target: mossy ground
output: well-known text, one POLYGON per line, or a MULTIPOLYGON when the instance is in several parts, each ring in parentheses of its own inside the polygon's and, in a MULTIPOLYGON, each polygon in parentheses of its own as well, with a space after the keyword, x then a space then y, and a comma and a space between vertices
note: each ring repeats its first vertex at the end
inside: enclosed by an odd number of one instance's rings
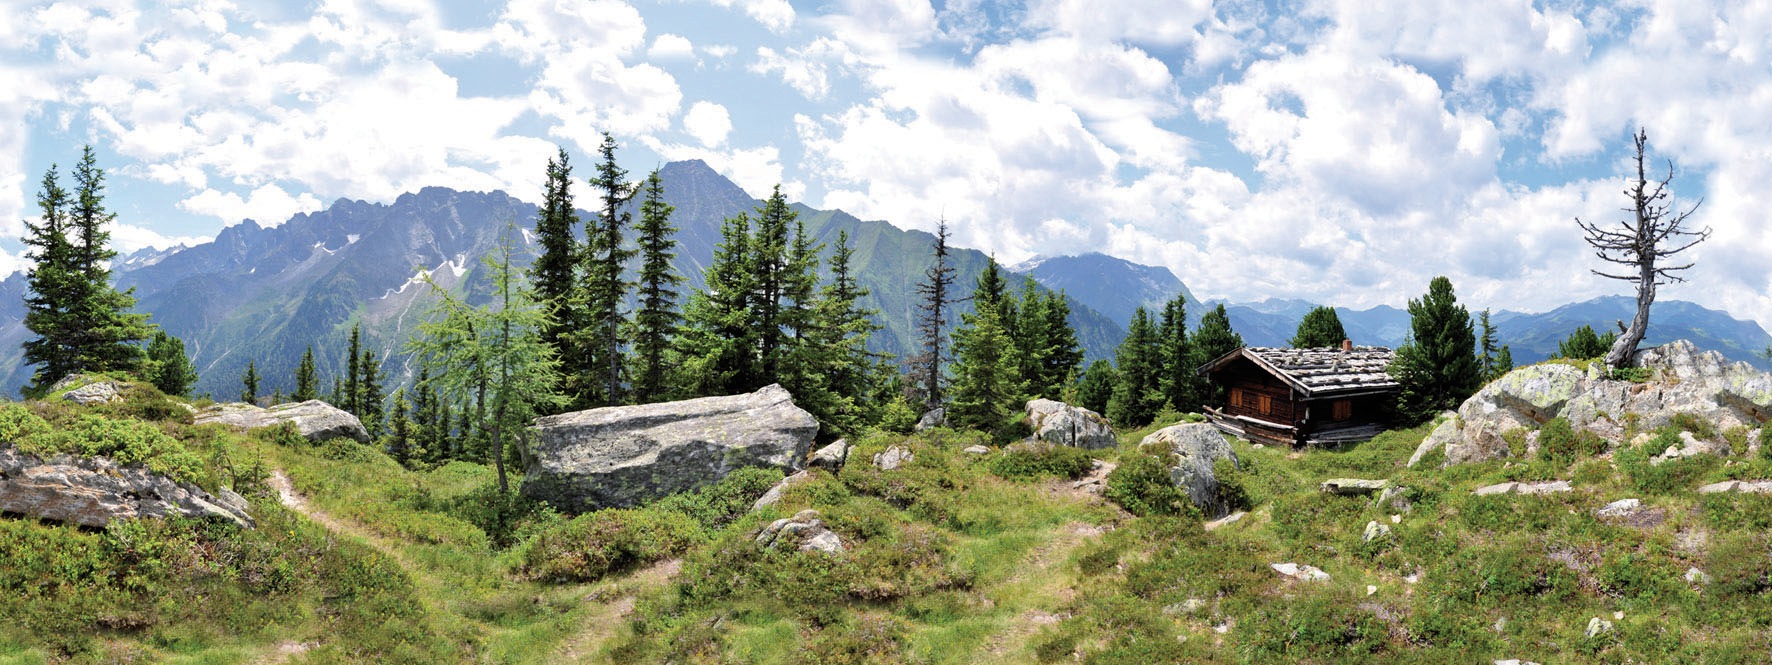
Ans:
MULTIPOLYGON (((1073 485, 1073 462, 1009 464, 960 452, 984 436, 946 431, 861 437, 841 473, 816 472, 771 509, 743 514, 766 478, 750 478, 636 511, 568 518, 497 500, 490 468, 463 462, 415 473, 368 447, 343 442, 314 447, 278 436, 249 436, 172 421, 157 424, 206 462, 206 479, 252 497, 258 530, 179 520, 130 523, 95 532, 6 517, 0 526, 0 662, 526 662, 959 663, 1338 662, 1467 663, 1514 657, 1546 663, 1761 662, 1772 647, 1772 496, 1695 494, 1698 483, 1772 474, 1772 462, 1746 453, 1649 465, 1643 449, 1499 462, 1440 469, 1432 457, 1414 469, 1403 468, 1427 428, 1391 432, 1346 450, 1292 451, 1235 444, 1247 517, 1207 532, 1196 516, 1134 515, 1073 485), (763 550, 750 539, 759 526, 805 508, 816 509, 849 549, 842 555, 763 550), (1330 477, 1388 478, 1408 489, 1409 511, 1316 491, 1330 477), (1571 479, 1575 492, 1543 496, 1474 496, 1470 490, 1493 481, 1571 479), (308 515, 283 507, 265 479, 280 470, 308 503, 308 515), (1332 577, 1323 583, 1285 580, 1267 566, 1279 561, 1319 566, 1332 577), (867 462, 891 444, 911 448, 916 460, 890 473, 867 462), (1596 509, 1619 498, 1641 498, 1642 508, 1629 518, 1598 518, 1596 509), (1613 622, 1614 630, 1591 640, 1583 633, 1594 616, 1613 622), (1392 526, 1391 536, 1363 543, 1368 520, 1392 526), (1687 581, 1693 567, 1709 581, 1687 581)), ((1121 449, 1096 452, 1109 463, 1131 454, 1142 431, 1127 434, 1121 449)))

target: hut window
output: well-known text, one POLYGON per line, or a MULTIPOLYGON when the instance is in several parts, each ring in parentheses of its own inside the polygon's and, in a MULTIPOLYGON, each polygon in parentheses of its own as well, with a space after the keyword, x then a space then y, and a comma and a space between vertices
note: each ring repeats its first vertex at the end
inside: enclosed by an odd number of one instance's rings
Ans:
POLYGON ((1230 392, 1230 406, 1236 407, 1240 407, 1244 406, 1244 392, 1242 388, 1232 388, 1230 392))
POLYGON ((1258 411, 1264 415, 1273 413, 1271 396, 1264 394, 1260 394, 1258 397, 1258 411))
POLYGON ((1352 407, 1351 400, 1342 399, 1344 400, 1338 400, 1333 403, 1333 419, 1338 421, 1350 419, 1352 415, 1352 407))

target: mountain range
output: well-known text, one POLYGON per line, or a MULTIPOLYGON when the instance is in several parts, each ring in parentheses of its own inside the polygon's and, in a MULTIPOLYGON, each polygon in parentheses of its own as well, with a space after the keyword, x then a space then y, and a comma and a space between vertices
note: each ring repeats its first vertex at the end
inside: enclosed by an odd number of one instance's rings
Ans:
MULTIPOLYGON (((186 343, 201 376, 195 392, 232 399, 249 360, 260 369, 263 392, 292 390, 294 367, 305 349, 312 344, 323 382, 339 373, 350 327, 362 324, 366 348, 378 350, 391 381, 408 381, 413 371, 403 347, 434 297, 421 278, 427 274, 440 286, 474 295, 484 274, 477 262, 506 234, 512 234, 520 264, 532 260, 535 206, 503 192, 465 192, 431 186, 384 204, 340 199, 327 208, 268 227, 251 220, 223 229, 213 241, 190 247, 141 251, 119 259, 112 268, 118 287, 134 289, 140 311, 186 343)), ((1138 306, 1154 312, 1177 294, 1187 297, 1192 326, 1213 302, 1201 304, 1171 271, 1099 254, 1042 258, 1009 269, 1067 297, 1087 360, 1111 358, 1138 306)), ((862 304, 880 312, 873 350, 902 356, 915 346, 916 286, 932 263, 933 235, 797 204, 793 207, 808 234, 829 249, 840 232, 847 232, 855 252, 851 269, 870 294, 862 304)), ((675 265, 689 289, 701 288, 725 219, 762 203, 700 161, 671 162, 660 170, 679 244, 675 265)), ((1630 298, 1608 296, 1539 313, 1495 312, 1500 341, 1511 345, 1518 363, 1548 358, 1560 340, 1580 324, 1606 330, 1633 310, 1630 298)), ((1772 340, 1757 324, 1686 302, 1658 302, 1647 344, 1684 337, 1733 358, 1767 365, 1760 353, 1772 340)), ((1233 326, 1251 346, 1284 346, 1312 302, 1272 299, 1255 303, 1225 303, 1233 326)), ((0 389, 12 393, 29 381, 31 368, 22 365, 24 274, 0 280, 0 358, 0 389)), ((1409 331, 1409 314, 1392 306, 1336 310, 1356 344, 1401 345, 1409 331)), ((989 257, 976 250, 952 248, 956 296, 967 296, 989 257)), ((971 309, 961 301, 955 314, 971 309)))

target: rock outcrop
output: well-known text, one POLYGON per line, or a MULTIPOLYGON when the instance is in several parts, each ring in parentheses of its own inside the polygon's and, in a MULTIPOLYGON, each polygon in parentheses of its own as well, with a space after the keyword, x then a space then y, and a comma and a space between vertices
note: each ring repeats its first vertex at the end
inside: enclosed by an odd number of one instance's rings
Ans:
POLYGON ((192 484, 176 481, 136 465, 121 465, 108 458, 61 455, 47 460, 22 452, 9 445, 0 445, 0 511, 89 527, 102 527, 114 520, 181 515, 224 519, 249 528, 253 525, 245 498, 224 488, 214 495, 192 484))
POLYGON ((828 554, 837 554, 846 551, 839 536, 824 525, 818 511, 806 508, 790 518, 778 519, 759 531, 754 540, 763 547, 775 549, 784 546, 792 546, 803 552, 822 552, 828 554))
POLYGON ((846 462, 850 447, 847 439, 838 439, 838 440, 810 454, 806 463, 807 468, 823 468, 834 474, 840 471, 846 462))
POLYGON ((787 476, 772 486, 751 505, 750 512, 755 512, 774 505, 778 504, 785 495, 786 491, 797 485, 813 480, 810 470, 805 470, 787 476))
POLYGON ((1546 363, 1517 369, 1483 388, 1460 407, 1454 417, 1443 419, 1417 450, 1410 462, 1411 467, 1436 448, 1444 448, 1446 465, 1497 459, 1510 455, 1507 437, 1535 429, 1542 423, 1556 417, 1566 418, 1575 428, 1587 430, 1615 443, 1624 435, 1627 420, 1634 419, 1638 431, 1653 430, 1671 422, 1676 414, 1684 413, 1704 418, 1720 432, 1737 426, 1754 426, 1772 417, 1772 374, 1761 372, 1744 363, 1727 364, 1718 352, 1699 352, 1689 341, 1682 340, 1638 352, 1634 365, 1649 370, 1651 377, 1644 383, 1609 379, 1601 366, 1595 365, 1585 372, 1566 364, 1546 363))
POLYGON ((895 445, 873 456, 873 464, 878 468, 884 471, 892 471, 915 460, 915 455, 909 450, 895 445))
POLYGON ((1032 438, 1057 445, 1089 449, 1111 448, 1118 444, 1112 428, 1105 418, 1091 410, 1048 399, 1035 399, 1027 402, 1025 406, 1028 422, 1033 431, 1032 438))
POLYGON ((547 502, 559 510, 575 513, 606 507, 630 507, 660 497, 713 484, 736 469, 757 466, 799 469, 820 426, 811 414, 795 406, 788 391, 776 384, 751 393, 644 405, 601 408, 537 418, 531 428, 532 445, 521 490, 525 496, 547 502))
POLYGON ((62 399, 84 406, 122 401, 120 386, 116 382, 108 381, 99 381, 69 391, 64 394, 62 399))
POLYGON ((1184 423, 1164 428, 1146 437, 1140 444, 1141 448, 1160 447, 1168 453, 1170 478, 1208 518, 1221 517, 1229 512, 1230 507, 1223 504, 1218 495, 1219 483, 1212 468, 1219 459, 1229 459, 1234 465, 1238 462, 1231 445, 1215 427, 1207 423, 1184 423))
POLYGON ((336 438, 349 438, 362 443, 370 443, 370 437, 359 419, 350 413, 319 400, 309 400, 303 402, 281 404, 266 408, 239 402, 214 405, 200 410, 194 416, 194 424, 222 423, 250 430, 291 423, 305 439, 317 443, 336 438))

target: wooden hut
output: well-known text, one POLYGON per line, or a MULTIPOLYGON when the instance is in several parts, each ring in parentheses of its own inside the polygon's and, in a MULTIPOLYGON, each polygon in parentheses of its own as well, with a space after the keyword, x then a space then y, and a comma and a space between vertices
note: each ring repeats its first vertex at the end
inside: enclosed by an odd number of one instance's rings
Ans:
POLYGON ((1207 408, 1210 419, 1219 428, 1253 442, 1275 445, 1336 445, 1369 439, 1384 429, 1386 415, 1400 385, 1386 372, 1396 354, 1391 349, 1380 347, 1356 347, 1345 341, 1341 348, 1314 348, 1308 349, 1244 347, 1213 360, 1197 370, 1215 384, 1226 387, 1227 402, 1222 409, 1207 408))

